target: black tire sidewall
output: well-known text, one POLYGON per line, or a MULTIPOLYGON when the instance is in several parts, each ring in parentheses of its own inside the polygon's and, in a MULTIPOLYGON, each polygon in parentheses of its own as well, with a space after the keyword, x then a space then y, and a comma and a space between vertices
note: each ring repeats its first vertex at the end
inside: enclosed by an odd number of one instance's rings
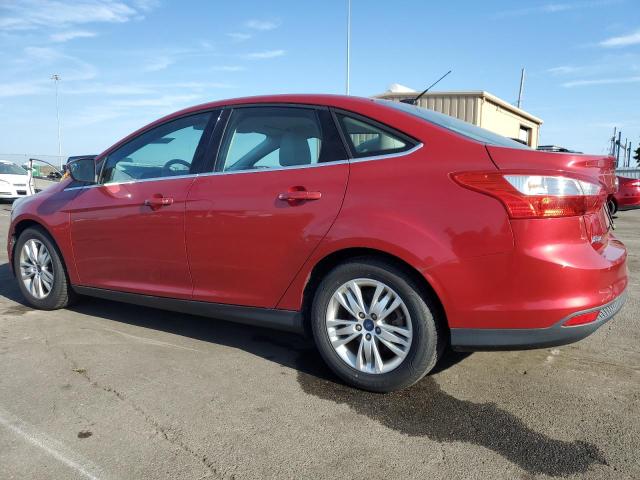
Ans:
POLYGON ((14 269, 19 288, 29 305, 36 308, 44 310, 52 310, 64 307, 68 302, 68 292, 69 286, 65 268, 58 250, 56 246, 49 236, 42 229, 32 227, 25 230, 21 233, 16 243, 14 254, 14 269), (53 286, 49 294, 44 299, 39 299, 33 296, 26 288, 22 280, 20 270, 20 257, 22 249, 25 243, 32 238, 43 243, 48 250, 52 260, 52 267, 54 271, 54 279, 53 286))
POLYGON ((347 383, 362 389, 379 392, 386 392, 408 387, 422 378, 436 363, 439 352, 440 333, 433 313, 435 310, 428 305, 429 299, 422 295, 419 288, 406 273, 383 261, 363 259, 343 264, 336 267, 323 279, 315 293, 311 314, 311 328, 316 345, 322 357, 336 374, 347 383), (327 309, 332 296, 339 287, 348 281, 358 278, 369 278, 383 282, 395 291, 402 298, 409 312, 412 326, 412 343, 409 352, 401 364, 392 371, 382 374, 368 374, 352 368, 341 359, 330 342, 325 322, 327 309))

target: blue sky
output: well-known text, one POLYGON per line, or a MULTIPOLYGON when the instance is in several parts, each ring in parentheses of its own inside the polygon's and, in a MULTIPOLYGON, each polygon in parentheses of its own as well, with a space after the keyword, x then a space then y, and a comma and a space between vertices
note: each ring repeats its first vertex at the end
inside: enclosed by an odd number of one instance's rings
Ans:
MULTIPOLYGON (((53 73, 60 74, 64 155, 98 153, 129 132, 168 112, 205 101, 256 94, 298 92, 344 93, 345 83, 345 40, 346 0, 304 1, 260 1, 80 0, 67 2, 40 0, 0 0, 0 153, 56 154, 58 150, 53 73)), ((454 72, 437 87, 442 90, 486 90, 512 103, 516 100, 521 67, 528 69, 522 108, 543 119, 541 143, 554 143, 593 153, 604 153, 614 125, 636 145, 640 142, 640 2, 636 0, 593 0, 446 2, 352 0, 352 59, 351 94, 365 96, 383 92, 394 81, 419 90, 451 68, 454 72)))

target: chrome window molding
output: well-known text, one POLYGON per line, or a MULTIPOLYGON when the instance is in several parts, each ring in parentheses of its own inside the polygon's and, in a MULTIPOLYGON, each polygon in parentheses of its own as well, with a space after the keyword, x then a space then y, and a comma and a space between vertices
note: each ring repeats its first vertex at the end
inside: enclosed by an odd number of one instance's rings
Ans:
POLYGON ((262 169, 252 169, 233 171, 227 171, 211 172, 173 176, 160 177, 134 180, 123 182, 100 183, 82 186, 65 188, 66 191, 121 185, 125 185, 145 182, 173 180, 177 179, 192 178, 222 175, 247 174, 264 173, 275 171, 316 168, 342 164, 359 163, 371 161, 385 160, 410 155, 423 147, 424 143, 419 143, 407 151, 368 157, 355 158, 307 165, 299 165, 262 169))

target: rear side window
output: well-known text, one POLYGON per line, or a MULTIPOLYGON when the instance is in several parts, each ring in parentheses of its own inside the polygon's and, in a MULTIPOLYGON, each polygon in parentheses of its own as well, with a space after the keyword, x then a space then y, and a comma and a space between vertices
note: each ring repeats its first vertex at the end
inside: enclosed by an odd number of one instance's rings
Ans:
POLYGON ((347 157, 336 129, 327 110, 318 110, 310 108, 264 106, 266 107, 241 107, 233 110, 221 147, 220 162, 222 171, 239 171, 308 166, 321 163, 343 160, 347 157))
POLYGON ((338 118, 350 148, 353 156, 357 158, 398 153, 408 150, 417 144, 416 142, 402 134, 391 130, 387 127, 362 119, 343 114, 338 114, 338 118))

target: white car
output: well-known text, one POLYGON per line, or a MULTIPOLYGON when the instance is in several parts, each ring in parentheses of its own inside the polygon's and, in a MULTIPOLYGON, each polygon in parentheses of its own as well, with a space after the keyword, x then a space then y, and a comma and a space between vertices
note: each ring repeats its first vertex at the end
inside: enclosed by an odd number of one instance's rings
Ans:
POLYGON ((33 194, 30 184, 29 186, 28 174, 25 169, 11 162, 0 160, 0 199, 14 199, 33 194))

